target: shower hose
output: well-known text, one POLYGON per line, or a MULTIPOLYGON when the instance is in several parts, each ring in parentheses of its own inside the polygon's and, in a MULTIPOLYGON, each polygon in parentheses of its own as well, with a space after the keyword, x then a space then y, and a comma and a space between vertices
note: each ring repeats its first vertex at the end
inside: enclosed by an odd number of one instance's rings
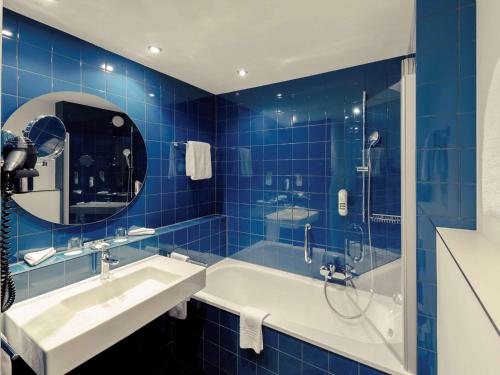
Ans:
POLYGON ((323 290, 326 301, 331 310, 344 319, 356 319, 362 317, 369 308, 372 302, 374 295, 373 261, 372 237, 371 230, 371 222, 370 218, 371 214, 371 154, 371 147, 370 147, 367 154, 368 160, 368 170, 367 203, 367 217, 368 241, 370 257, 370 296, 367 304, 363 309, 358 305, 359 297, 356 287, 352 279, 349 282, 354 290, 356 297, 355 301, 347 292, 346 294, 351 301, 358 309, 359 313, 351 315, 342 313, 335 308, 328 297, 327 291, 328 283, 328 276, 325 276, 323 290))
POLYGON ((11 221, 10 217, 12 209, 11 207, 12 201, 12 188, 8 182, 2 185, 1 200, 1 234, 0 239, 1 261, 1 311, 2 313, 8 310, 14 302, 16 293, 14 281, 10 272, 8 259, 9 257, 10 243, 11 221))

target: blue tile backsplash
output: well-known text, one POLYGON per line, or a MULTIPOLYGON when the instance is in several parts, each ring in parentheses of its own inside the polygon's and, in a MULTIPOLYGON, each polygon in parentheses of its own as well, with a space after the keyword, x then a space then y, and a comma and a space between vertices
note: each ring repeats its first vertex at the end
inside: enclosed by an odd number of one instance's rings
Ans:
POLYGON ((188 305, 189 314, 186 321, 175 321, 179 349, 189 358, 189 362, 196 364, 197 369, 194 373, 239 375, 243 374, 316 375, 381 375, 385 373, 336 354, 267 327, 263 327, 263 334, 264 350, 258 355, 252 350, 239 348, 239 316, 198 301, 191 301, 188 305), (197 349, 194 353, 193 348, 197 349))
POLYGON ((13 230, 14 237, 10 262, 17 262, 28 251, 54 246, 64 250, 70 237, 79 237, 86 241, 113 235, 115 228, 119 226, 129 227, 133 225, 153 227, 158 227, 216 213, 215 178, 202 181, 192 181, 185 176, 183 163, 184 157, 182 150, 170 150, 172 141, 200 140, 215 144, 215 96, 207 92, 105 50, 79 39, 8 10, 4 9, 4 28, 11 30, 14 37, 3 36, 2 77, 2 125, 19 106, 32 98, 55 91, 75 91, 88 93, 103 97, 124 110, 134 121, 141 131, 148 151, 148 175, 145 188, 127 209, 104 222, 82 226, 61 226, 37 219, 21 209, 17 210, 17 225, 13 230), (102 69, 101 64, 113 65, 113 72, 106 72, 102 69))
MULTIPOLYGON (((225 94, 217 96, 217 202, 220 212, 228 215, 228 253, 241 259, 254 262, 260 259, 262 264, 316 277, 320 263, 330 254, 342 257, 345 251, 352 258, 359 254, 359 242, 368 242, 366 224, 362 220, 362 178, 356 167, 362 165, 362 106, 363 90, 367 95, 366 132, 380 131, 381 143, 373 150, 372 197, 372 213, 400 215, 400 96, 398 87, 401 75, 401 57, 280 83, 225 94), (307 221, 312 224, 311 242, 315 255, 313 267, 304 267, 302 250, 304 238, 304 225, 307 221), (346 188, 349 194, 349 214, 342 218, 337 212, 337 191, 346 188), (279 254, 289 254, 289 260, 271 263, 273 249, 280 249, 279 254)), ((400 257, 400 224, 373 224, 373 244, 376 249, 375 267, 400 257)), ((368 261, 356 265, 360 273, 369 269, 368 261)))
MULTIPOLYGON (((120 261, 116 267, 120 267, 155 254, 166 255, 173 251, 186 255, 197 261, 211 265, 226 256, 226 217, 222 215, 209 215, 204 217, 190 220, 179 223, 157 228, 154 235, 134 237, 130 236, 127 243, 118 245, 112 245, 111 250, 112 255, 120 261)), ((100 273, 100 253, 84 247, 82 255, 72 256, 67 256, 61 253, 35 267, 31 267, 24 263, 20 263, 10 266, 16 285, 16 302, 71 284, 96 275, 100 273)))
POLYGON ((417 142, 417 202, 418 206, 417 229, 417 251, 418 375, 437 375, 436 284, 435 225, 449 227, 475 229, 476 221, 476 156, 475 83, 476 69, 475 0, 468 1, 450 0, 443 1, 417 0, 417 142))

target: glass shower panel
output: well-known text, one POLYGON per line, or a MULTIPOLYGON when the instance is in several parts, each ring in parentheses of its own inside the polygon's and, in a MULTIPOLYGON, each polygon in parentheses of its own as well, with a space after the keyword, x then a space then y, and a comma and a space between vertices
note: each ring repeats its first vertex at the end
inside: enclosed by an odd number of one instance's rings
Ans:
POLYGON ((355 152, 357 145, 361 145, 358 158, 354 155, 348 161, 351 172, 346 175, 346 183, 356 195, 354 199, 360 202, 356 208, 360 214, 351 215, 345 239, 345 250, 346 270, 351 273, 346 292, 361 313, 365 315, 376 329, 380 337, 401 361, 403 331, 402 320, 403 311, 402 298, 401 221, 401 96, 400 75, 393 74, 378 82, 372 82, 373 86, 367 85, 365 104, 360 107, 365 116, 363 121, 349 125, 348 132, 355 135, 350 152, 355 152), (358 128, 364 129, 358 136, 358 128), (361 138, 361 144, 357 143, 361 138))

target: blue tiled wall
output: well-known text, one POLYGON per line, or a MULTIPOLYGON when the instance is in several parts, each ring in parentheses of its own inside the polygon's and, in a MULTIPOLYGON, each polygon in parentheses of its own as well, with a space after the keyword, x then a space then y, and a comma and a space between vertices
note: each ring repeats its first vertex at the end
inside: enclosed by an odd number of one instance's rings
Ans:
POLYGON ((239 317, 228 312, 197 301, 191 301, 188 306, 189 313, 186 321, 176 321, 178 348, 189 356, 188 362, 197 363, 198 370, 205 374, 272 375, 272 374, 289 375, 295 374, 300 375, 380 375, 384 373, 341 356, 266 327, 263 328, 264 342, 264 350, 258 355, 252 350, 243 349, 239 348, 239 317), (187 349, 183 351, 181 339, 185 341, 184 345, 187 349))
MULTIPOLYGON (((165 255, 173 251, 187 255, 193 259, 211 265, 226 256, 226 217, 221 215, 209 215, 202 218, 194 219, 156 229, 156 235, 135 238, 129 236, 129 242, 123 245, 113 246, 110 251, 113 257, 119 260, 119 264, 111 268, 120 267, 155 254, 165 255)), ((61 253, 43 263, 38 266, 30 267, 21 263, 11 266, 16 288, 16 302, 18 302, 82 280, 100 273, 100 252, 84 249, 83 255, 68 257, 61 253)))
POLYGON ((476 221, 476 86, 476 37, 475 0, 417 0, 417 202, 419 211, 417 220, 418 294, 418 374, 437 374, 436 331, 436 284, 435 231, 433 225, 460 228, 475 229, 476 221))
MULTIPOLYGON (((228 215, 229 241, 229 254, 234 254, 265 240, 296 246, 297 263, 304 264, 300 249, 303 245, 305 222, 312 223, 311 242, 320 257, 326 248, 329 252, 343 254, 349 247, 348 242, 358 243, 351 255, 359 255, 360 227, 365 231, 364 242, 367 243, 367 229, 361 215, 362 190, 361 175, 355 169, 362 164, 362 92, 367 91, 367 134, 377 129, 381 135, 381 142, 373 152, 372 201, 372 213, 400 215, 400 97, 398 85, 401 75, 400 58, 387 60, 313 76, 217 96, 217 200, 220 212, 228 215), (349 215, 342 218, 337 212, 337 193, 342 187, 349 191, 349 215), (310 217, 293 223, 278 216, 277 212, 292 206, 301 208, 293 211, 293 216, 306 212, 310 217)), ((373 224, 373 244, 378 250, 375 258, 378 266, 400 256, 400 226, 396 224, 373 224)), ((308 271, 317 275, 318 266, 308 271)), ((287 270, 296 271, 291 265, 287 270)), ((369 266, 357 264, 361 268, 369 266)))
POLYGON ((56 91, 78 91, 100 96, 115 104, 129 115, 140 129, 147 145, 148 158, 148 173, 146 185, 137 199, 123 212, 102 223, 82 226, 58 226, 38 219, 21 210, 16 213, 11 263, 17 261, 30 249, 52 247, 65 248, 69 237, 81 237, 84 241, 113 235, 115 227, 135 225, 157 227, 215 213, 215 179, 200 181, 192 181, 183 174, 183 150, 170 153, 170 141, 200 140, 215 144, 214 95, 86 42, 8 10, 4 9, 3 27, 13 32, 13 37, 3 36, 2 75, 2 108, 1 119, 3 124, 18 107, 37 96, 56 91), (169 158, 174 155, 180 165, 175 176, 169 176, 169 158), (104 72, 100 66, 105 63, 115 68, 111 73, 104 72))

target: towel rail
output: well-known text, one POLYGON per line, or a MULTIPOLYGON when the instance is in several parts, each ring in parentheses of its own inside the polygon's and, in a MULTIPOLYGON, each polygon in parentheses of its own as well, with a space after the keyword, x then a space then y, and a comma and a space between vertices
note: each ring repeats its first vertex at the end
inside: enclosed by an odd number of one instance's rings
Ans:
POLYGON ((175 145, 173 146, 177 148, 181 145, 187 145, 187 142, 180 142, 174 141, 176 142, 172 142, 172 144, 175 145))
MULTIPOLYGON (((171 143, 175 148, 179 148, 181 145, 186 146, 187 146, 188 141, 187 143, 187 141, 172 141, 171 143)), ((216 149, 217 147, 213 145, 210 145, 211 148, 216 149)))

